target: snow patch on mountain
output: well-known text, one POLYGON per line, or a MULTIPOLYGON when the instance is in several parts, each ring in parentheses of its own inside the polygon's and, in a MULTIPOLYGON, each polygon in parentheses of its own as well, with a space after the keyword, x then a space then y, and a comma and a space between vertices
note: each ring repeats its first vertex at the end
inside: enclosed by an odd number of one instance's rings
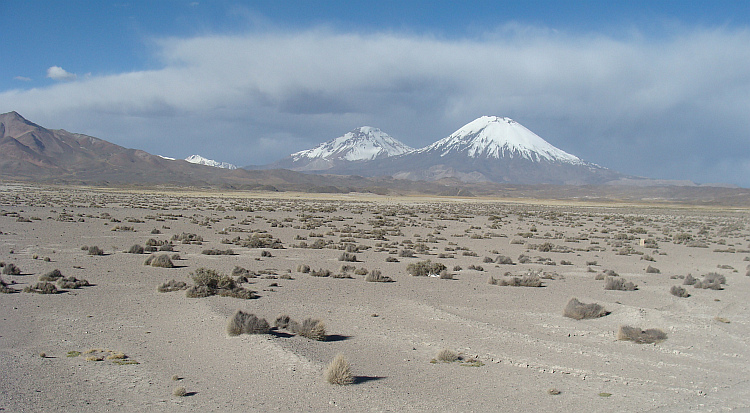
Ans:
POLYGON ((185 161, 192 163, 220 168, 227 169, 238 169, 235 165, 225 162, 221 162, 205 158, 201 156, 196 154, 197 155, 192 155, 186 158, 185 157, 185 161))
POLYGON ((464 126, 449 136, 418 151, 425 153, 439 153, 442 158, 451 154, 464 154, 472 158, 480 157, 493 159, 510 158, 523 158, 536 162, 544 160, 579 165, 586 164, 581 159, 557 148, 512 119, 493 116, 482 116, 464 126))
POLYGON ((295 163, 306 158, 310 160, 315 159, 358 161, 371 160, 404 154, 415 150, 376 128, 364 126, 355 129, 342 136, 321 144, 311 149, 297 152, 290 155, 295 163))

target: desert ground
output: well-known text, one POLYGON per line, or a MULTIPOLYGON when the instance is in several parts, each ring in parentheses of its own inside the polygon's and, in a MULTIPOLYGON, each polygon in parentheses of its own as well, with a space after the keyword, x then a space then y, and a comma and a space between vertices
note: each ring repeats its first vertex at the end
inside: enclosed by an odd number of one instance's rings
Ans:
POLYGON ((588 204, 472 199, 397 198, 371 195, 310 196, 293 194, 132 191, 107 189, 0 184, 0 256, 4 294, 0 294, 0 410, 17 412, 52 411, 578 411, 747 411, 750 407, 750 276, 750 209, 654 205, 588 204), (336 376, 348 385, 331 384, 323 374, 336 355, 343 355, 351 367, 336 376), (255 315, 258 330, 229 332, 237 310, 255 315), (578 319, 562 314, 573 297, 587 306, 586 318, 578 319), (297 322, 295 326, 276 322, 282 314, 297 322))

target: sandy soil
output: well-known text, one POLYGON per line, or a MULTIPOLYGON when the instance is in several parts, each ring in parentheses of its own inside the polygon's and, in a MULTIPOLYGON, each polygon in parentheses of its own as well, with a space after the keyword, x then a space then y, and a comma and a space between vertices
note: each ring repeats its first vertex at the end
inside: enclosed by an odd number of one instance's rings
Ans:
POLYGON ((1 276, 16 293, 1 294, 0 349, 0 411, 544 411, 722 411, 750 409, 750 326, 748 318, 750 231, 748 211, 634 206, 548 205, 495 201, 442 201, 377 197, 333 199, 236 194, 221 196, 196 193, 161 194, 4 185, 0 194, 0 261, 19 267, 21 274, 1 276), (157 286, 172 279, 193 283, 190 274, 202 266, 228 275, 238 265, 259 275, 242 285, 257 292, 259 298, 246 300, 228 297, 187 298, 185 291, 158 293, 157 286), (283 313, 299 321, 309 317, 325 320, 328 340, 318 342, 280 330, 267 334, 228 336, 225 324, 237 309, 272 321, 283 313), (183 232, 202 236, 201 245, 173 241, 176 269, 143 265, 149 255, 126 253, 133 244, 145 246, 148 240, 167 241, 183 232), (94 284, 53 294, 19 292, 53 269, 94 284), (395 283, 366 282, 361 274, 352 278, 314 277, 296 270, 300 264, 338 274, 343 264, 380 271, 395 283), (323 369, 339 353, 350 361, 356 383, 346 386, 331 385, 322 378, 323 369), (688 273, 700 280, 707 273, 718 273, 727 280, 720 291, 683 286, 691 296, 682 299, 669 293, 688 273), (602 305, 611 313, 595 319, 574 320, 561 314, 570 298, 602 305), (651 345, 616 339, 622 325, 663 330, 668 339, 651 345), (455 279, 409 276, 406 265, 427 259, 444 264, 455 279), (532 273, 542 277, 543 288, 490 285, 487 279, 532 273), (230 241, 265 233, 281 242, 281 249, 243 247, 230 241), (608 269, 639 286, 636 291, 605 291, 602 275, 608 269), (86 361, 92 348, 124 353, 128 358, 119 360, 86 361), (462 360, 453 363, 433 361, 443 348, 460 353, 462 360), (204 255, 203 250, 232 248, 234 255, 204 255), (338 261, 346 246, 356 255, 357 262, 338 261), (99 246, 105 255, 89 255, 81 246, 99 246), (514 264, 495 264, 498 254, 510 257, 514 264), (324 249, 299 248, 322 240, 324 249), (413 258, 399 256, 404 249, 416 250, 413 258), (173 396, 177 387, 185 387, 187 396, 173 396), (648 266, 660 269, 660 273, 647 273, 648 266))

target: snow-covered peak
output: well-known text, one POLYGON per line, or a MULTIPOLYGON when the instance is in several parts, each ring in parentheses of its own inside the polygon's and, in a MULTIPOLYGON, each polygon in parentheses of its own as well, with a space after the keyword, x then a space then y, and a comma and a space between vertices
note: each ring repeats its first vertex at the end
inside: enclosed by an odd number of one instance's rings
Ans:
POLYGON ((197 164, 215 167, 226 169, 238 169, 235 165, 229 163, 216 161, 214 160, 208 159, 196 154, 197 155, 192 155, 186 158, 185 157, 185 161, 192 163, 197 164))
POLYGON ((575 156, 560 150, 512 119, 493 116, 482 116, 459 129, 449 136, 436 142, 420 151, 437 153, 441 156, 446 156, 453 153, 461 153, 473 158, 481 157, 498 159, 503 158, 523 158, 537 162, 543 160, 576 164, 583 164, 584 162, 575 156))
POLYGON ((311 149, 290 154, 294 162, 304 159, 321 159, 332 160, 336 159, 350 161, 370 160, 399 155, 415 150, 378 129, 366 125, 355 129, 342 136, 321 144, 311 149))

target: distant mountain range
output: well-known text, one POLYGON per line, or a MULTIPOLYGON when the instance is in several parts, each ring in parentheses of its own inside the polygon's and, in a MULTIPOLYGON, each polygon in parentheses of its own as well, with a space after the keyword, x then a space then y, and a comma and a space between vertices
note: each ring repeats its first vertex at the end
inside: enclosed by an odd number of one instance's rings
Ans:
MULTIPOLYGON (((16 112, 0 114, 0 180, 107 186, 167 186, 251 190, 341 193, 358 192, 395 195, 413 194, 470 197, 474 196, 523 197, 586 200, 609 200, 691 203, 711 205, 750 205, 750 190, 735 187, 699 186, 691 182, 661 181, 623 175, 580 159, 556 148, 510 119, 491 117, 479 118, 447 137, 421 149, 412 149, 375 128, 363 127, 306 151, 300 151, 277 163, 288 162, 288 169, 227 169, 153 155, 139 149, 129 149, 94 137, 62 130, 47 129, 25 119, 16 112), (584 182, 605 183, 601 185, 569 185, 584 182), (568 185, 547 185, 560 182, 568 185)), ((221 165, 201 157, 190 157, 203 163, 221 165)))
POLYGON ((433 181, 448 178, 457 179, 464 182, 489 182, 519 184, 565 184, 569 185, 600 184, 624 178, 622 174, 580 159, 555 147, 512 119, 492 116, 483 116, 469 123, 447 137, 421 149, 413 149, 376 128, 361 127, 312 149, 295 153, 280 161, 268 165, 245 167, 249 169, 270 169, 281 168, 309 172, 347 175, 376 176, 390 176, 401 179, 433 181))

